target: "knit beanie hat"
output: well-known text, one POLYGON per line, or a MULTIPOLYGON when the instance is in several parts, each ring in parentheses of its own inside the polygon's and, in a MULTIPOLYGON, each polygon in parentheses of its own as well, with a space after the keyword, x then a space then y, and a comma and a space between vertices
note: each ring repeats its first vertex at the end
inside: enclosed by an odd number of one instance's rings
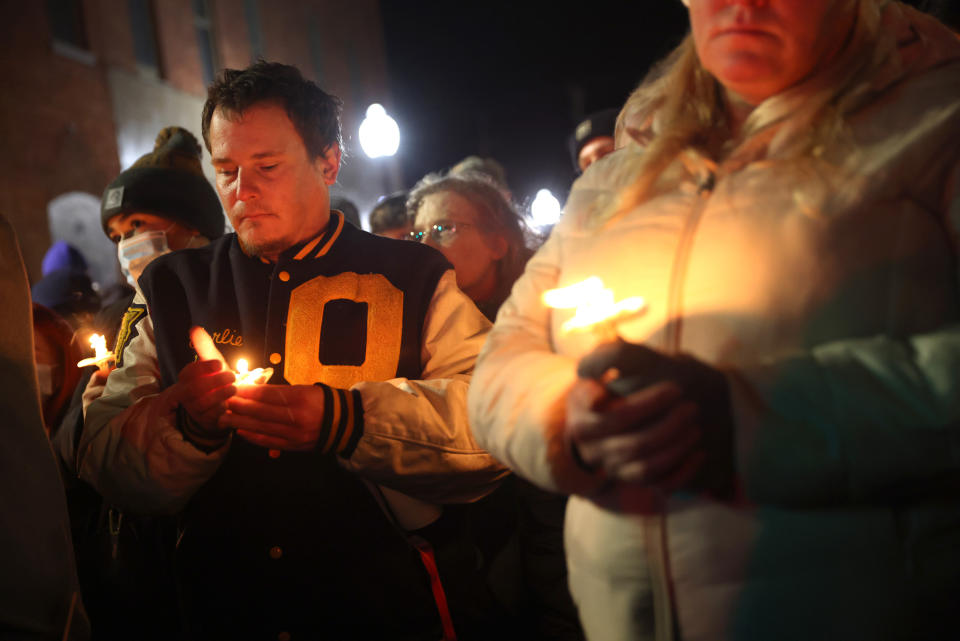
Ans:
POLYGON ((594 138, 605 136, 614 137, 615 125, 619 109, 612 108, 593 113, 579 123, 568 140, 568 144, 573 164, 576 170, 579 171, 579 155, 584 146, 594 138))
POLYGON ((197 230, 201 234, 211 240, 220 237, 224 231, 224 217, 218 196, 203 174, 201 166, 201 149, 197 140, 188 130, 178 127, 167 127, 158 134, 153 151, 141 157, 128 169, 120 174, 105 190, 101 204, 101 221, 106 234, 108 221, 116 215, 138 212, 158 215, 197 230))

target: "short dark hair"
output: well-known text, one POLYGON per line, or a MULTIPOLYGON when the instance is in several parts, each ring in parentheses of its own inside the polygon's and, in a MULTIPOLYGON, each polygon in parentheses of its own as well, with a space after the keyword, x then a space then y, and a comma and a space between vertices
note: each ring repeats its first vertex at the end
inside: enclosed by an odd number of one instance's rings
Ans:
POLYGON ((214 82, 208 87, 207 98, 202 111, 202 134, 207 150, 211 150, 209 135, 211 119, 216 108, 239 115, 252 106, 264 102, 274 101, 282 105, 301 138, 311 159, 323 155, 334 143, 342 149, 341 124, 340 118, 342 103, 340 99, 323 91, 319 86, 304 77, 295 66, 259 60, 244 70, 225 69, 220 72, 214 82))
POLYGON ((387 230, 404 227, 411 222, 407 213, 406 204, 408 193, 404 191, 392 194, 382 199, 371 211, 369 218, 369 223, 372 233, 377 234, 387 230))

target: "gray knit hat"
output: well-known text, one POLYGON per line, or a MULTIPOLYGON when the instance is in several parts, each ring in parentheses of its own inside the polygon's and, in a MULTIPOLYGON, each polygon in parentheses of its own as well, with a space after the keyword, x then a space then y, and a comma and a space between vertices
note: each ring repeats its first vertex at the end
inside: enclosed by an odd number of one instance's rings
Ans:
POLYGON ((218 196, 203 174, 201 166, 201 149, 197 140, 188 130, 178 127, 167 127, 158 134, 153 151, 141 157, 128 169, 120 174, 105 190, 101 204, 101 221, 106 234, 108 221, 116 215, 138 212, 157 215, 184 224, 211 240, 220 237, 224 231, 224 216, 218 196))

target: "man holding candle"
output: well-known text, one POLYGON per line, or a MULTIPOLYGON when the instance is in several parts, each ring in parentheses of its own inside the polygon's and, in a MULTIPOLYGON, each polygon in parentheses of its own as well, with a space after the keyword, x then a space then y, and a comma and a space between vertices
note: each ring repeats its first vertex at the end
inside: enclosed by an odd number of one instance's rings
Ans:
POLYGON ((437 503, 471 501, 491 491, 506 471, 473 441, 465 414, 467 380, 489 324, 456 286, 455 275, 441 255, 423 246, 371 236, 345 223, 341 213, 329 210, 329 188, 336 180, 340 162, 339 103, 289 66, 260 62, 243 71, 228 70, 210 87, 202 128, 215 167, 219 196, 236 231, 204 248, 158 258, 143 272, 137 301, 143 313, 117 347, 120 367, 110 376, 104 395, 89 407, 80 455, 81 475, 112 499, 139 509, 182 514, 184 532, 178 547, 181 595, 190 632, 198 638, 235 637, 438 638, 450 628, 443 592, 432 588, 417 553, 397 531, 421 529, 438 518, 437 503), (245 357, 252 368, 271 366, 275 372, 267 385, 237 385, 234 372, 187 337, 193 325, 205 328, 230 368, 245 357))

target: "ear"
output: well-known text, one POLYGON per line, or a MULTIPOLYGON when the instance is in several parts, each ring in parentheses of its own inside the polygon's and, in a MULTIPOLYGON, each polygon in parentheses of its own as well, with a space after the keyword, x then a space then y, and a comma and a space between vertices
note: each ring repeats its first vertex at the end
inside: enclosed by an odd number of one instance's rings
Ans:
POLYGON ((336 182, 340 166, 341 156, 341 151, 338 144, 334 143, 329 146, 327 150, 320 155, 314 160, 315 168, 321 176, 326 185, 332 185, 336 182))
POLYGON ((508 248, 508 244, 505 238, 499 234, 493 234, 488 237, 488 246, 491 250, 496 260, 503 258, 507 252, 508 248))

